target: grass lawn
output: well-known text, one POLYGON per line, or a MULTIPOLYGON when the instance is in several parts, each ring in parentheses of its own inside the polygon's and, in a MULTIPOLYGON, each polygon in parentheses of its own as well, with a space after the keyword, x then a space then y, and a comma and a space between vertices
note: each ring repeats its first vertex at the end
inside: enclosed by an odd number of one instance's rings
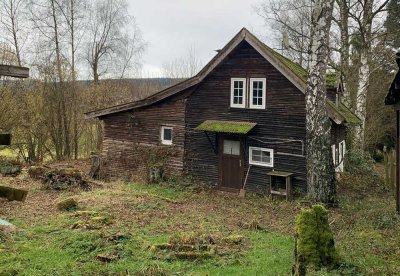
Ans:
MULTIPOLYGON (((294 218, 303 207, 301 201, 287 202, 248 194, 244 200, 233 194, 213 191, 184 189, 176 185, 148 185, 133 183, 109 183, 87 192, 61 192, 42 190, 40 184, 23 176, 15 178, 0 178, 0 184, 30 189, 26 203, 0 201, 0 217, 14 223, 19 230, 11 236, 0 238, 0 275, 290 275, 294 248, 293 234, 294 218), (195 258, 177 258, 173 250, 155 248, 160 245, 177 241, 194 244, 194 250, 198 250, 205 239, 215 250, 217 254, 205 254, 195 258), (60 212, 55 207, 57 200, 73 196, 79 201, 79 211, 60 212), (255 221, 264 229, 256 230, 248 225, 255 221)), ((394 213, 395 206, 393 197, 387 191, 363 197, 345 195, 340 198, 340 208, 330 210, 330 221, 335 234, 337 247, 343 260, 343 267, 333 272, 320 271, 311 273, 317 275, 397 275, 400 264, 400 220, 394 213)))

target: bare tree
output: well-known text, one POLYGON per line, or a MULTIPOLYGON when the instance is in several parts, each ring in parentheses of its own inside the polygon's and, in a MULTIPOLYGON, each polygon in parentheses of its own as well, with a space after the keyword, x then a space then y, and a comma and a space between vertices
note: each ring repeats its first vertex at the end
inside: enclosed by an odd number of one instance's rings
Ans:
POLYGON ((172 78, 188 78, 193 76, 198 73, 202 66, 201 62, 198 58, 194 47, 192 45, 188 51, 187 55, 176 59, 171 62, 164 63, 163 68, 164 73, 165 77, 172 78))
POLYGON ((41 44, 48 53, 44 68, 54 66, 56 70, 52 72, 53 74, 44 74, 48 77, 55 77, 50 85, 53 86, 54 97, 52 99, 54 100, 53 105, 56 118, 48 121, 52 124, 50 129, 54 131, 51 136, 58 149, 57 154, 58 159, 70 157, 71 153, 70 132, 70 120, 67 108, 69 107, 66 102, 64 82, 68 74, 69 69, 66 65, 66 59, 63 53, 64 46, 62 40, 66 32, 63 20, 61 5, 57 0, 40 0, 31 3, 31 18, 36 30, 41 34, 41 44))
POLYGON ((312 7, 311 0, 265 0, 260 6, 256 8, 257 13, 263 18, 282 39, 281 47, 285 54, 287 55, 304 67, 307 67, 307 59, 310 40, 310 29, 311 27, 310 22, 312 7))
POLYGON ((0 5, 1 5, 0 10, 0 20, 2 25, 5 30, 6 35, 5 37, 6 41, 10 43, 13 46, 19 67, 22 65, 21 56, 21 41, 23 38, 22 32, 23 34, 22 26, 23 22, 24 2, 23 0, 1 0, 0 5))
POLYGON ((306 95, 306 123, 307 145, 307 176, 308 194, 311 199, 318 202, 331 203, 335 201, 336 193, 336 188, 334 176, 334 171, 330 146, 331 123, 326 110, 326 74, 329 51, 329 37, 333 10, 334 0, 315 0, 312 13, 311 22, 310 51, 309 49, 310 61, 310 72, 307 84, 306 95))
POLYGON ((139 56, 144 49, 144 45, 138 29, 134 22, 133 17, 127 13, 127 0, 96 0, 91 8, 89 28, 88 32, 89 40, 87 50, 87 60, 90 66, 93 76, 94 81, 98 82, 101 75, 108 73, 112 73, 114 67, 120 63, 116 62, 123 60, 123 67, 122 71, 124 75, 134 58, 139 56))

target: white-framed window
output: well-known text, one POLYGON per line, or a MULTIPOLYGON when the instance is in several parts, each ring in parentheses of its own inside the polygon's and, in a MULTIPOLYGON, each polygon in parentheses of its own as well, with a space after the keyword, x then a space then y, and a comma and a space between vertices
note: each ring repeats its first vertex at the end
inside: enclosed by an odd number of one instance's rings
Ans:
POLYGON ((231 107, 244 108, 246 107, 246 78, 232 78, 231 81, 231 94, 230 105, 231 107))
POLYGON ((335 167, 337 165, 336 160, 336 147, 334 143, 333 145, 331 145, 332 153, 333 163, 335 167))
POLYGON ((341 163, 343 161, 345 154, 346 149, 345 140, 344 140, 340 142, 339 145, 339 162, 341 163))
POLYGON ((264 78, 250 78, 250 95, 249 99, 250 103, 249 104, 250 108, 255 109, 265 109, 266 105, 266 79, 264 78))
POLYGON ((172 127, 162 126, 161 129, 161 144, 166 145, 172 145, 173 137, 173 129, 172 127))
POLYGON ((262 148, 256 147, 249 147, 249 164, 268 167, 273 167, 274 165, 274 153, 273 149, 262 148))

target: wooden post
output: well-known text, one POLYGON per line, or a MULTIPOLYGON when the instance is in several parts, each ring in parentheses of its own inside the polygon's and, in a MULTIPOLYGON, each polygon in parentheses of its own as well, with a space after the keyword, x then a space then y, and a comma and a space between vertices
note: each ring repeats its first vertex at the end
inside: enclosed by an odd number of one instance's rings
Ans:
POLYGON ((399 69, 389 89, 389 91, 385 99, 385 105, 393 105, 396 112, 396 127, 397 131, 396 138, 396 178, 396 205, 397 213, 400 214, 400 183, 399 179, 400 175, 400 51, 396 55, 396 62, 399 68, 399 69))
POLYGON ((400 183, 399 179, 400 173, 400 149, 399 151, 400 143, 400 112, 398 108, 396 108, 397 134, 396 143, 396 169, 397 167, 396 174, 396 209, 399 214, 400 214, 400 183))

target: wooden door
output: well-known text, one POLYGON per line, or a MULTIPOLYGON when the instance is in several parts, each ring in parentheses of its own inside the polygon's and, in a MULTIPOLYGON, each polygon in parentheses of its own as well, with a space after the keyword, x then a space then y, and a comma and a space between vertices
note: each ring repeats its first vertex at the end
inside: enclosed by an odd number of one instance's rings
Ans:
POLYGON ((237 139, 238 140, 227 138, 221 138, 220 147, 220 188, 226 190, 235 191, 239 190, 242 186, 243 170, 243 155, 241 141, 237 139))

